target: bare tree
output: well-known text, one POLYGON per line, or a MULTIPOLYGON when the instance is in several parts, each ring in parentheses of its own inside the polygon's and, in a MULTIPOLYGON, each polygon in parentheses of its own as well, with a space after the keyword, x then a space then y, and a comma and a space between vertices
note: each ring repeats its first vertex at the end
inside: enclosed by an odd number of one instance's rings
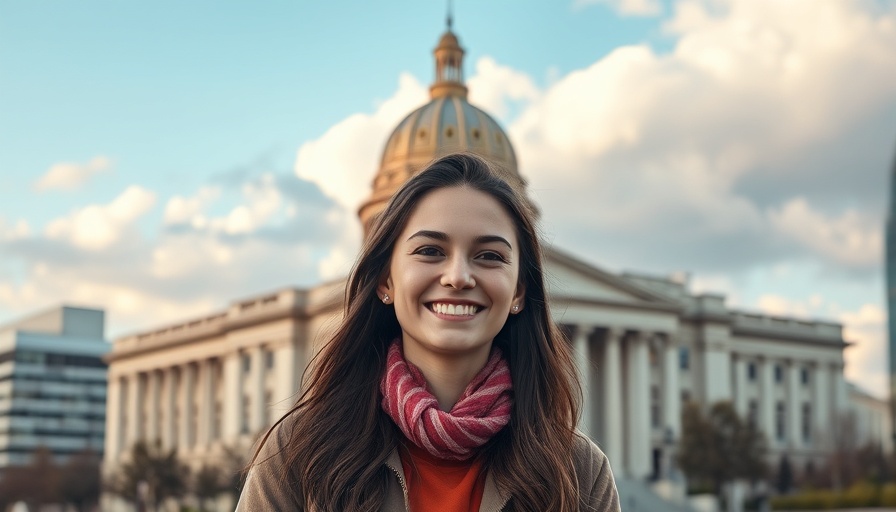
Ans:
POLYGON ((100 456, 95 452, 89 449, 73 455, 64 466, 60 467, 59 478, 59 495, 61 500, 72 505, 80 512, 88 510, 94 505, 98 503, 100 492, 100 456))
POLYGON ((121 466, 116 475, 107 485, 108 489, 126 500, 136 503, 141 502, 149 509, 158 511, 158 506, 169 498, 177 498, 183 496, 187 489, 188 469, 177 459, 176 448, 165 451, 158 442, 149 445, 140 440, 132 448, 127 461, 121 466))

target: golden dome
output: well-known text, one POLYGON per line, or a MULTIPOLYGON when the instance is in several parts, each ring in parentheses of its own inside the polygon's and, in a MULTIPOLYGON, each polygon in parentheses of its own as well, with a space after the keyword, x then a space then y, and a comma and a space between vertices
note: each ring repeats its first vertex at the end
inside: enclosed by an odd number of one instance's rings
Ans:
POLYGON ((450 28, 441 38, 434 52, 436 63, 436 78, 430 89, 431 101, 412 112, 401 121, 387 140, 378 172, 373 182, 371 197, 360 207, 359 216, 366 232, 372 218, 382 210, 395 191, 408 179, 435 159, 454 152, 470 152, 483 157, 499 169, 512 184, 522 188, 525 184, 518 172, 515 153, 505 132, 491 116, 467 101, 467 89, 463 82, 462 68, 463 50, 450 28))

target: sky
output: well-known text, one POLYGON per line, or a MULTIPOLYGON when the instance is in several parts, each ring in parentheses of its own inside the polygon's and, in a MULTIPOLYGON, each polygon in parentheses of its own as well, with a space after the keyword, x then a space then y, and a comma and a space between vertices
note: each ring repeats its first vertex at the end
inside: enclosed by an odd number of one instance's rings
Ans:
MULTIPOLYGON (((0 323, 61 303, 105 308, 109 339, 215 311, 238 299, 288 286, 308 287, 346 274, 360 245, 357 206, 368 195, 387 136, 404 116, 427 101, 434 68, 431 52, 445 28, 445 1, 193 2, 0 1, 0 323)), ((722 293, 731 309, 843 323, 847 378, 880 397, 887 389, 883 238, 896 139, 896 0, 646 0, 454 1, 454 28, 467 52, 464 64, 471 102, 492 114, 509 133, 531 196, 541 208, 545 242, 608 271, 667 275, 686 272, 693 293, 722 293)))

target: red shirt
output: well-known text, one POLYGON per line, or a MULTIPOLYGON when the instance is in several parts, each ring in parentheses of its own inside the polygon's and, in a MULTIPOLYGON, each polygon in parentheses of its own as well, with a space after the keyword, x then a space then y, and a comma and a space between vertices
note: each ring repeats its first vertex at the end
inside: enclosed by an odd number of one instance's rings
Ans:
POLYGON ((439 459, 411 443, 406 443, 400 449, 401 458, 409 495, 410 508, 411 512, 478 512, 483 494, 485 477, 480 459, 476 458, 466 461, 456 461, 439 459))

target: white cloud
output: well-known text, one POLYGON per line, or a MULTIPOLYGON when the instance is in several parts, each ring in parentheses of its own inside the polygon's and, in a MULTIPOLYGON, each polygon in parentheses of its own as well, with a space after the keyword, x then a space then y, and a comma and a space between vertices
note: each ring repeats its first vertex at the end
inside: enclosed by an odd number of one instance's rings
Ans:
POLYGON ((79 248, 92 251, 105 250, 120 240, 124 232, 140 217, 151 209, 155 202, 155 193, 138 186, 130 186, 110 203, 105 205, 91 205, 74 211, 68 216, 53 220, 45 227, 44 234, 51 239, 66 239, 79 248))
POLYGON ((388 136, 402 118, 414 109, 423 105, 427 100, 426 88, 409 74, 401 74, 398 89, 389 99, 379 104, 373 114, 357 113, 337 123, 319 138, 302 144, 297 153, 294 170, 298 176, 316 183, 330 197, 349 210, 356 211, 360 204, 370 193, 370 184, 376 172, 385 142, 388 136))
POLYGON ((626 16, 656 16, 661 14, 663 10, 662 3, 658 0, 574 0, 573 7, 580 8, 588 5, 597 4, 605 4, 620 14, 626 16))
POLYGON ((499 118, 505 118, 509 112, 508 101, 529 102, 538 98, 540 92, 530 77, 526 74, 509 67, 498 64, 494 59, 488 56, 479 58, 475 66, 475 72, 467 81, 470 102, 499 118))
POLYGON ((829 218, 813 210, 804 198, 798 197, 789 201, 779 209, 774 209, 769 212, 770 225, 775 231, 800 243, 828 260, 848 266, 877 268, 881 264, 883 249, 880 223, 853 210, 846 211, 839 218, 829 218))
POLYGON ((209 186, 201 187, 195 196, 187 197, 177 195, 169 199, 166 205, 164 215, 164 221, 166 225, 189 224, 201 224, 205 222, 202 213, 219 197, 221 192, 220 187, 209 186))
POLYGON ((53 164, 47 172, 35 182, 34 187, 37 191, 42 191, 54 189, 71 190, 81 187, 93 176, 111 169, 112 162, 108 157, 100 155, 93 158, 86 163, 78 163, 64 162, 53 164))
POLYGON ((858 310, 843 312, 838 319, 844 324, 844 338, 855 344, 844 352, 846 363, 845 373, 848 380, 853 381, 880 398, 889 395, 889 371, 887 367, 888 353, 886 338, 887 329, 886 324, 887 320, 885 311, 877 304, 870 303, 862 306, 858 310))

